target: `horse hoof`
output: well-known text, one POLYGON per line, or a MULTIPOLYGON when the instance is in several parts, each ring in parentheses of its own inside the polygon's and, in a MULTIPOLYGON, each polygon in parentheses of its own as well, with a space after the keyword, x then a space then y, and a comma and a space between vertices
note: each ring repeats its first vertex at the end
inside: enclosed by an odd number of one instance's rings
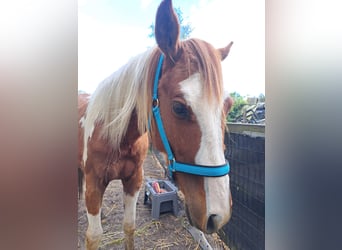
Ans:
POLYGON ((129 235, 126 235, 125 240, 125 250, 134 250, 134 238, 133 234, 129 235))
POLYGON ((89 238, 91 237, 86 237, 86 249, 89 250, 96 250, 100 247, 99 246, 101 239, 101 234, 100 236, 89 238))
POLYGON ((129 242, 125 243, 125 250, 134 250, 134 243, 132 242, 129 242))

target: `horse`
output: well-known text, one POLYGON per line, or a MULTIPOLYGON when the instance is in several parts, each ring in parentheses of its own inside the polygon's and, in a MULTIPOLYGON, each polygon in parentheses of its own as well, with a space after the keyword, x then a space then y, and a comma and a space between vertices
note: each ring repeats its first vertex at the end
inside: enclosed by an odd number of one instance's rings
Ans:
POLYGON ((179 37, 180 26, 172 5, 171 0, 163 0, 159 6, 156 15, 155 30, 156 46, 135 57, 99 84, 93 95, 83 94, 78 95, 79 143, 78 159, 79 171, 79 195, 84 195, 88 222, 86 234, 86 249, 98 249, 103 231, 101 223, 101 207, 104 191, 111 180, 120 179, 123 185, 124 214, 123 223, 125 249, 134 249, 134 237, 137 199, 143 180, 143 162, 147 154, 150 141, 158 151, 165 153, 172 177, 184 195, 186 212, 191 225, 206 233, 214 233, 229 221, 232 211, 232 201, 229 183, 229 165, 224 156, 224 135, 226 116, 232 104, 232 100, 224 96, 221 63, 228 55, 233 42, 231 42, 225 47, 217 49, 205 41, 193 38, 181 41, 179 37))

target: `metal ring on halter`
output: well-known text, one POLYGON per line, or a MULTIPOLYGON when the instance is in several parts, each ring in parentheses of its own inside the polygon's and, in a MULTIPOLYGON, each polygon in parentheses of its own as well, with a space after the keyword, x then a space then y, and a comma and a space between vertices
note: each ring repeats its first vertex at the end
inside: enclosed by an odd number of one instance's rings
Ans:
POLYGON ((174 157, 173 159, 169 160, 169 163, 170 169, 172 172, 176 172, 175 167, 174 169, 174 164, 176 161, 174 157))
POLYGON ((157 98, 155 99, 153 99, 152 104, 153 108, 159 107, 159 99, 157 98))

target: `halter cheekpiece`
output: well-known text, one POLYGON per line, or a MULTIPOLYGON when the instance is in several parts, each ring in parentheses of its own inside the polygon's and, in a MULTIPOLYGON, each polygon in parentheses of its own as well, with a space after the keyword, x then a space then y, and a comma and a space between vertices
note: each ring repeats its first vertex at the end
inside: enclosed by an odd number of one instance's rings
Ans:
POLYGON ((162 121, 159 107, 158 90, 158 84, 161 72, 161 69, 164 57, 161 53, 158 64, 154 80, 152 102, 152 109, 153 113, 157 126, 161 139, 167 154, 169 162, 169 166, 168 167, 171 178, 173 172, 181 172, 196 175, 210 177, 218 177, 223 176, 229 174, 230 168, 228 161, 223 165, 213 166, 196 165, 178 162, 175 159, 168 141, 163 125, 162 121))

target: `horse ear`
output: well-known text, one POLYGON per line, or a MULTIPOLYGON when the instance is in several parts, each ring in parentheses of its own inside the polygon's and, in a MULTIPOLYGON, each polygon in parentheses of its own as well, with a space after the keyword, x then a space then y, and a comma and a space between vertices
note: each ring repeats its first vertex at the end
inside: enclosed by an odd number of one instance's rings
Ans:
POLYGON ((228 96, 224 101, 224 112, 227 116, 230 110, 233 105, 234 102, 232 98, 228 96))
POLYGON ((228 55, 230 51, 230 49, 233 44, 233 42, 230 42, 226 47, 218 49, 219 52, 221 56, 221 60, 223 61, 228 55))
POLYGON ((163 0, 158 8, 156 16, 155 33, 156 41, 159 47, 165 55, 171 59, 171 61, 175 62, 179 51, 179 39, 180 27, 177 16, 174 11, 171 0, 163 0))

